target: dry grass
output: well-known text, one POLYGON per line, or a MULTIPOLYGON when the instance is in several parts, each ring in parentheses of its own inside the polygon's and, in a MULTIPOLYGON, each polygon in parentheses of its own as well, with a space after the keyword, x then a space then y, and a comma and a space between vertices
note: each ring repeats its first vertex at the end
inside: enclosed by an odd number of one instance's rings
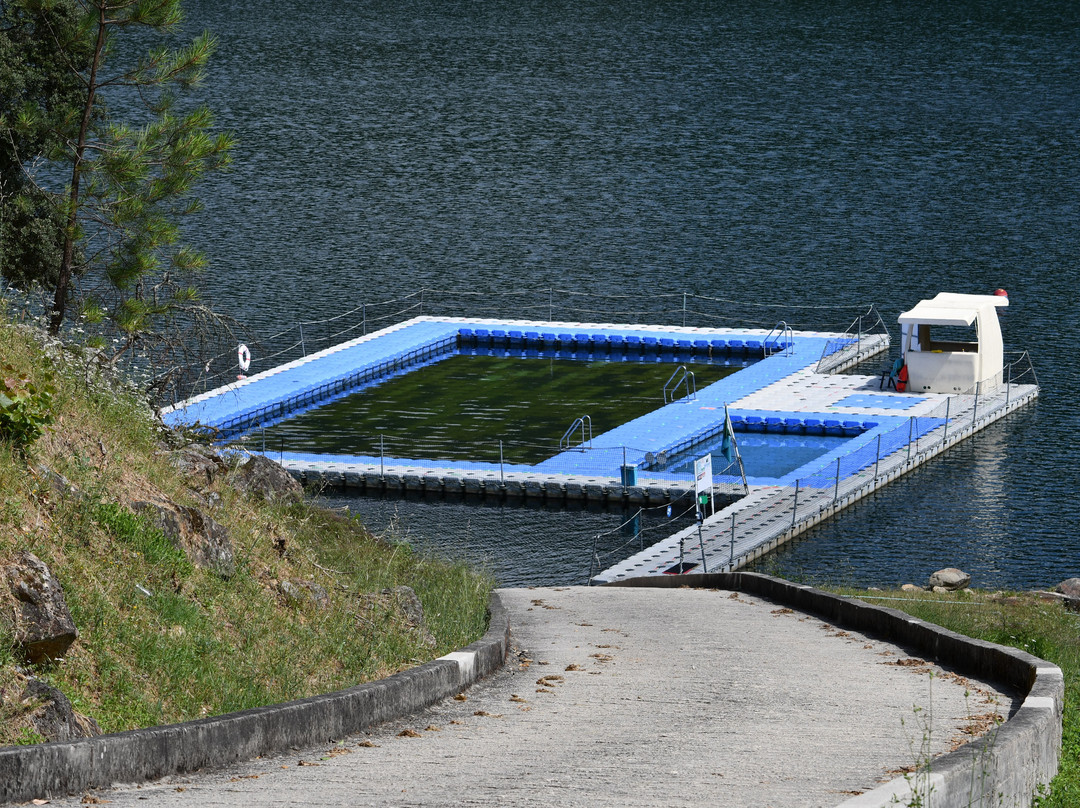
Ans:
MULTIPOLYGON (((33 672, 63 690, 80 712, 94 717, 106 732, 178 721, 326 692, 387 675, 467 644, 484 632, 491 580, 462 566, 419 556, 406 546, 374 538, 358 522, 302 504, 274 505, 252 501, 238 493, 222 474, 206 489, 173 468, 150 410, 134 398, 86 376, 86 364, 75 354, 55 351, 54 425, 22 457, 0 440, 0 567, 24 549, 40 557, 60 580, 81 635, 64 660, 33 672), (192 565, 155 530, 124 507, 133 500, 166 497, 180 504, 205 508, 208 493, 221 498, 210 514, 227 528, 237 559, 237 572, 228 580, 192 565), (423 602, 429 636, 411 626, 395 608, 371 608, 359 595, 398 585, 411 585, 423 602), (285 599, 279 588, 282 581, 303 581, 321 586, 329 596, 327 605, 285 599), (78 492, 59 492, 42 467, 64 476, 78 492)), ((0 744, 31 742, 15 657, 8 642, 0 642, 0 744)), ((37 342, 0 319, 0 359, 31 373, 42 372, 49 363, 37 342)), ((0 601, 9 594, 0 586, 0 601)))

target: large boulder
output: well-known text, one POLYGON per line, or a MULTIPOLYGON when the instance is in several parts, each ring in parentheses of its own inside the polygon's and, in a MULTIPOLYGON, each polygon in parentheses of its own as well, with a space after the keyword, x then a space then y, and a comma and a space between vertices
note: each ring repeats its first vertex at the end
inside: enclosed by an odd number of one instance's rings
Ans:
POLYGON ((293 607, 302 607, 310 604, 319 610, 327 610, 330 605, 330 598, 325 588, 313 581, 284 580, 279 583, 277 588, 286 604, 293 607))
POLYGON ((132 509, 150 520, 196 566, 212 570, 224 578, 230 578, 236 571, 235 555, 227 529, 197 508, 179 505, 165 499, 157 501, 136 501, 131 503, 132 509))
POLYGON ((946 591, 952 591, 961 590, 970 586, 971 576, 955 568, 946 568, 936 572, 930 576, 929 583, 929 589, 941 588, 946 591))
POLYGON ((83 493, 64 476, 43 465, 39 465, 36 470, 37 479, 45 484, 51 491, 62 499, 81 499, 83 493))
POLYGON ((303 497, 303 487, 279 464, 261 455, 253 455, 233 474, 233 484, 238 490, 270 501, 275 500, 298 501, 303 497))
POLYGON ((1073 577, 1059 583, 1053 590, 1072 600, 1080 600, 1080 578, 1073 577))
POLYGON ((211 483, 218 473, 225 470, 225 463, 214 448, 203 444, 194 443, 176 450, 169 452, 168 459, 172 466, 188 476, 194 477, 207 484, 211 483))
POLYGON ((3 576, 10 598, 14 600, 13 608, 0 610, 0 619, 4 620, 17 649, 32 664, 61 658, 78 636, 78 631, 66 603, 61 585, 42 561, 30 552, 25 551, 18 554, 13 562, 3 567, 3 576))
POLYGON ((38 679, 30 677, 22 696, 22 702, 32 707, 29 717, 30 723, 35 731, 47 742, 58 741, 68 741, 100 735, 101 731, 96 721, 75 711, 69 699, 59 690, 38 679))
POLYGON ((236 573, 236 563, 234 550, 226 527, 217 522, 208 515, 195 508, 181 508, 182 512, 186 514, 193 533, 198 538, 189 555, 197 566, 211 569, 224 578, 230 578, 236 573))

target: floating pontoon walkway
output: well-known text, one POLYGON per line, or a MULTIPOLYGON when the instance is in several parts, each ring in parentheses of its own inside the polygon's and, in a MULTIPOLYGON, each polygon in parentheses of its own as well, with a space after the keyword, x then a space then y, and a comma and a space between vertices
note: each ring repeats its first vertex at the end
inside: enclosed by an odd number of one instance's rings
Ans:
POLYGON ((791 398, 814 400, 817 407, 828 407, 827 400, 837 401, 832 407, 855 400, 887 402, 887 410, 911 400, 909 415, 877 431, 872 440, 857 450, 821 465, 818 472, 778 484, 751 484, 747 495, 707 518, 699 528, 696 524, 593 576, 592 582, 601 583, 647 575, 671 574, 678 571, 719 572, 739 569, 1011 412, 1031 402, 1038 394, 1038 385, 1005 383, 990 396, 925 394, 921 396, 878 392, 879 378, 852 375, 803 380, 807 387, 790 384, 764 390, 735 404, 740 407, 784 403, 793 409, 799 405, 791 398))
POLYGON ((905 394, 883 389, 881 378, 835 374, 889 347, 888 334, 848 334, 758 329, 702 328, 419 317, 183 401, 163 412, 167 424, 202 425, 226 441, 250 434, 257 446, 259 429, 287 417, 460 352, 487 351, 509 356, 550 350, 565 358, 688 362, 725 357, 756 362, 704 388, 531 466, 501 462, 497 450, 469 461, 425 460, 378 455, 348 456, 266 451, 304 481, 364 490, 529 498, 560 502, 569 498, 616 504, 656 504, 676 499, 693 489, 692 475, 667 458, 694 458, 723 433, 725 405, 737 432, 844 436, 844 445, 781 477, 747 479, 723 477, 716 487, 722 504, 737 495, 744 497, 704 521, 699 542, 697 525, 605 570, 593 567, 597 582, 690 568, 712 571, 737 568, 1037 396, 1037 385, 1002 382, 978 395, 905 394))
MULTIPOLYGON (((542 350, 572 359, 616 358, 651 361, 659 356, 673 362, 729 357, 734 361, 758 360, 739 372, 683 398, 531 466, 500 462, 496 443, 484 461, 422 460, 381 455, 349 456, 270 451, 265 452, 303 480, 368 491, 409 491, 529 497, 549 500, 582 499, 604 503, 654 503, 675 500, 692 487, 691 474, 649 469, 647 459, 679 454, 722 430, 724 405, 807 368, 848 366, 887 347, 888 336, 755 329, 663 327, 659 326, 433 318, 421 317, 362 337, 194 397, 164 410, 166 422, 203 426, 226 440, 249 434, 258 447, 258 430, 282 419, 462 351, 481 349, 512 355, 542 350), (622 468, 630 465, 638 470, 636 484, 624 485, 622 468)), ((732 411, 737 428, 753 428, 762 413, 732 411)), ((784 413, 792 431, 805 432, 798 413, 784 413)), ((834 414, 822 413, 807 426, 819 429, 834 414)))

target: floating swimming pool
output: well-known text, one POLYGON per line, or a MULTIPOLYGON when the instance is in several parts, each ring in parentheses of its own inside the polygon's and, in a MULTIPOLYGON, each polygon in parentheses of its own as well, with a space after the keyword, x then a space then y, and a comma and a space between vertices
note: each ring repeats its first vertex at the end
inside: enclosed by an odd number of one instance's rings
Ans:
MULTIPOLYGON (((368 384, 360 390, 284 418, 256 434, 272 450, 339 455, 387 455, 420 459, 462 460, 497 453, 501 440, 505 462, 535 464, 560 452, 560 439, 578 417, 589 416, 592 435, 600 434, 663 406, 669 398, 686 395, 687 386, 665 392, 665 384, 680 367, 687 367, 697 388, 702 388, 745 367, 750 361, 728 357, 676 362, 674 356, 661 353, 639 357, 592 355, 579 360, 561 352, 470 350, 442 357, 424 366, 368 384)), ((575 433, 575 445, 590 433, 575 433)))
MULTIPOLYGON (((833 451, 841 449, 851 438, 822 435, 799 435, 738 432, 736 438, 746 475, 759 478, 780 478, 833 451)), ((662 464, 654 464, 650 470, 692 474, 694 460, 708 453, 712 453, 712 466, 714 475, 722 475, 730 464, 722 454, 722 436, 695 446, 691 451, 678 454, 662 464)))

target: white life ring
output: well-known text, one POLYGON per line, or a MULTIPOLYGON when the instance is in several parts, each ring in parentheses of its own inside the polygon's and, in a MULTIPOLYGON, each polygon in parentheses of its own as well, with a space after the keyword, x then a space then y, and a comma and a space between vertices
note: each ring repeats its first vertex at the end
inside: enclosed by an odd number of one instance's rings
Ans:
POLYGON ((241 370, 245 372, 250 368, 251 356, 248 347, 244 344, 240 344, 238 347, 238 363, 241 370))

